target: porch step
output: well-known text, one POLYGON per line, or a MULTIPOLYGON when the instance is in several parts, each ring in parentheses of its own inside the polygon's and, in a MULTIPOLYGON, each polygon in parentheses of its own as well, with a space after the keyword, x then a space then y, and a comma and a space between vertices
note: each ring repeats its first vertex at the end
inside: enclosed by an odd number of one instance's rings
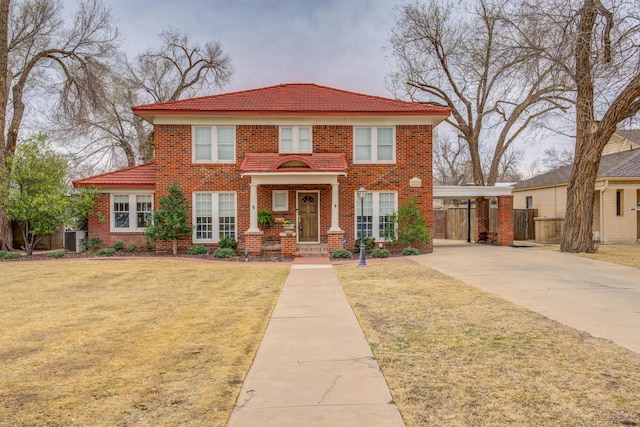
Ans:
POLYGON ((324 257, 329 255, 328 246, 325 244, 320 244, 318 245, 297 245, 296 249, 295 256, 300 257, 324 257))

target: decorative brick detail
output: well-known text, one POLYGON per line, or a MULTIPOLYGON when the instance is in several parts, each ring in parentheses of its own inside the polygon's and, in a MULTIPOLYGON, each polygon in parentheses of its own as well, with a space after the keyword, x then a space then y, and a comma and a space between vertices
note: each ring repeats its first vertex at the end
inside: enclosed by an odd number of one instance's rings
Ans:
POLYGON ((279 234, 280 238, 281 246, 281 252, 282 256, 290 257, 295 256, 296 248, 296 239, 297 233, 293 232, 285 232, 279 234))
POLYGON ((341 249, 343 249, 343 240, 345 232, 343 231, 328 231, 328 251, 331 252, 341 249))
POLYGON ((244 248, 248 250, 250 255, 257 255, 261 254, 262 250, 262 244, 263 232, 247 232, 244 234, 245 240, 244 238, 245 244, 244 248))
POLYGON ((512 194, 507 196, 498 196, 498 244, 501 246, 513 245, 514 235, 514 223, 513 202, 513 198, 512 194))

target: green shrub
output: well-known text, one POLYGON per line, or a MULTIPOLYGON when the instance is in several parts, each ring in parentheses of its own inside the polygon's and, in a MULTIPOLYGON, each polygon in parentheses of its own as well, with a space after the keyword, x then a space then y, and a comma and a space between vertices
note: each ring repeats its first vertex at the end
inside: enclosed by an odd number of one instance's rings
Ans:
POLYGON ((82 239, 82 245, 88 250, 92 250, 99 249, 103 244, 102 240, 100 238, 94 237, 92 238, 82 239))
POLYGON ((221 249, 229 248, 233 250, 234 251, 237 249, 238 243, 236 239, 232 237, 224 237, 219 240, 218 244, 218 248, 221 249))
POLYGON ((125 249, 125 243, 120 241, 116 242, 111 247, 117 251, 121 251, 125 249))
POLYGON ((407 247, 409 248, 405 248, 402 253, 404 257, 405 256, 409 256, 420 255, 420 251, 418 249, 411 247, 407 247))
POLYGON ((4 251, 0 251, 0 258, 7 260, 18 259, 22 258, 22 254, 18 252, 12 252, 4 251))
POLYGON ((137 245, 133 244, 129 244, 131 245, 127 245, 126 250, 131 253, 139 251, 137 245))
POLYGON ((196 255, 207 254, 209 253, 209 249, 203 245, 194 245, 190 247, 189 247, 187 251, 188 255, 196 255))
POLYGON ((385 249, 375 249, 371 252, 371 256, 375 258, 388 258, 389 256, 389 251, 385 249))
MULTIPOLYGON (((375 238, 371 237, 365 237, 365 252, 367 253, 371 253, 375 246, 375 238)), ((359 252, 360 250, 360 238, 359 238, 355 240, 354 247, 354 252, 359 252)))
POLYGON ((223 247, 225 248, 219 248, 214 251, 213 256, 216 258, 222 259, 227 258, 232 258, 236 256, 235 252, 232 248, 228 247, 223 247))
POLYGON ((112 247, 109 247, 100 249, 96 252, 97 257, 98 256, 113 256, 116 254, 116 250, 112 247))
POLYGON ((332 252, 331 255, 331 259, 352 259, 353 255, 352 252, 349 251, 345 249, 339 249, 337 250, 332 252))
POLYGON ((49 258, 60 258, 64 257, 65 253, 64 251, 56 251, 54 252, 50 252, 46 254, 46 257, 49 258))

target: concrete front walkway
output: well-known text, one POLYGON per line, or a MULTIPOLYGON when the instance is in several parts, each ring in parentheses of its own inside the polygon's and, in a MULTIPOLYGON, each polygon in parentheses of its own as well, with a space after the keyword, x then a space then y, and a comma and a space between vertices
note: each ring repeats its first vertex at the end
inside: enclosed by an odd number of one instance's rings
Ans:
POLYGON ((640 354, 640 269, 585 258, 551 249, 501 247, 470 244, 454 245, 448 241, 444 247, 436 243, 433 253, 414 257, 415 260, 471 285, 481 288, 566 325, 612 341, 640 354))
POLYGON ((402 427, 404 423, 397 408, 393 403, 388 387, 371 352, 368 344, 332 267, 327 260, 314 260, 301 258, 293 264, 253 363, 246 378, 228 425, 232 427, 271 426, 333 426, 402 427))

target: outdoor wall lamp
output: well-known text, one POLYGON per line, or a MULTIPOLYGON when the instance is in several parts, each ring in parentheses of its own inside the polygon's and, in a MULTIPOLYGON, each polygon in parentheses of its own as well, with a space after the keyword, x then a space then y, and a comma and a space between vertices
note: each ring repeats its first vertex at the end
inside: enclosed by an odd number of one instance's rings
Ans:
POLYGON ((360 220, 360 226, 361 230, 360 237, 360 259, 358 265, 359 267, 368 266, 365 256, 365 244, 364 239, 365 241, 364 230, 364 200, 368 191, 362 186, 357 192, 359 200, 361 205, 360 220))

